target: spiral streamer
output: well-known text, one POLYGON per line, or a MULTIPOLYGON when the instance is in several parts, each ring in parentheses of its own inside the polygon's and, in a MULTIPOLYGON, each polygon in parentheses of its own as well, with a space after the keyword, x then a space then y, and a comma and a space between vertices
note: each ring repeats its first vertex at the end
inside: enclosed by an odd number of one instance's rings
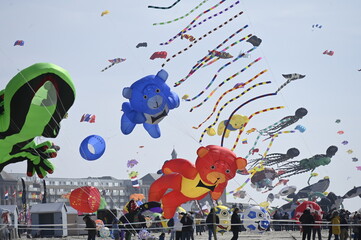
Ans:
POLYGON ((161 9, 169 9, 173 7, 182 0, 178 0, 171 5, 167 7, 152 6, 148 6, 148 8, 161 9))

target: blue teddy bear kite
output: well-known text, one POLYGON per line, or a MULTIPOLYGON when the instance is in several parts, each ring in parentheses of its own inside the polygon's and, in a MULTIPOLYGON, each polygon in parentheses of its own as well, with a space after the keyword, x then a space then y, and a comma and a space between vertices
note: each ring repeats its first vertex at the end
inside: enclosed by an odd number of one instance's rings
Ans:
POLYGON ((164 117, 168 115, 169 110, 176 108, 180 105, 180 101, 178 95, 170 90, 170 87, 165 83, 168 77, 168 73, 164 70, 160 70, 156 75, 150 75, 142 78, 135 82, 129 87, 124 88, 122 93, 125 98, 130 100, 122 104, 122 110, 124 113, 121 119, 121 130, 123 134, 130 134, 133 130, 136 124, 142 124, 151 137, 155 138, 159 138, 161 134, 158 124, 164 117))

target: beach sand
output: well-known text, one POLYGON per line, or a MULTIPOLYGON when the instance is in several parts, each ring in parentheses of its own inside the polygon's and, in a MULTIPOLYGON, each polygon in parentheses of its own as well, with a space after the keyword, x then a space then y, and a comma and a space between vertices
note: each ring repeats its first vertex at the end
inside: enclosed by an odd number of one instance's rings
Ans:
MULTIPOLYGON (((257 240, 272 240, 283 239, 281 240, 291 239, 296 240, 294 239, 301 240, 303 235, 298 231, 273 231, 271 232, 266 232, 262 234, 255 233, 249 232, 241 232, 238 239, 257 240)), ((67 236, 69 237, 57 238, 34 238, 32 239, 51 240, 55 240, 59 239, 66 240, 73 240, 87 239, 87 236, 67 236)), ((231 232, 228 232, 222 235, 217 233, 217 240, 229 240, 233 237, 231 232)), ((207 232, 202 234, 202 236, 196 235, 195 234, 194 239, 199 240, 208 240, 208 236, 207 232)), ((328 234, 328 230, 322 230, 322 238, 327 239, 328 234)), ((103 238, 97 237, 96 240, 109 239, 109 240, 112 238, 103 238)), ((169 240, 170 235, 166 234, 166 240, 169 240)), ((159 233, 154 234, 154 236, 158 237, 159 233)), ((139 240, 135 237, 133 237, 132 240, 139 240)), ((21 239, 27 239, 24 235, 21 239)))

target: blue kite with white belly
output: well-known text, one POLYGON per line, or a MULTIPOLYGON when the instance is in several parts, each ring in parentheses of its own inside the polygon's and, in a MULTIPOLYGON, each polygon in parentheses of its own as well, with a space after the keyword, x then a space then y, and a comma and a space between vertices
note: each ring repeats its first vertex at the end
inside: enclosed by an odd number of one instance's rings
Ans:
POLYGON ((149 75, 140 79, 132 84, 131 86, 123 89, 123 96, 130 101, 122 103, 122 111, 124 112, 121 118, 121 129, 122 133, 127 135, 131 133, 137 124, 142 124, 146 131, 154 138, 159 138, 161 134, 158 124, 161 121, 168 115, 169 110, 176 108, 180 105, 180 101, 178 95, 170 90, 170 87, 165 83, 168 77, 168 73, 164 70, 160 70, 156 75, 149 75))

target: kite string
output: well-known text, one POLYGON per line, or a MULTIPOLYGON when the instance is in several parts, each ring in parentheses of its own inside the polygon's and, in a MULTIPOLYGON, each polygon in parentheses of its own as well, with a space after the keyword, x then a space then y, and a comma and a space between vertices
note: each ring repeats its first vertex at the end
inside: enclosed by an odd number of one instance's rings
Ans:
POLYGON ((194 8, 191 10, 186 14, 182 16, 175 19, 164 22, 157 23, 153 23, 153 25, 163 25, 167 24, 183 19, 188 16, 196 10, 201 6, 209 0, 205 0, 202 2, 194 8))
MULTIPOLYGON (((198 127, 194 127, 192 128, 197 129, 203 125, 206 121, 210 119, 210 118, 215 112, 218 105, 225 95, 232 91, 236 90, 240 88, 242 88, 246 85, 250 83, 254 80, 260 76, 264 73, 268 71, 267 70, 263 70, 252 78, 247 81, 247 82, 242 85, 237 86, 230 89, 223 93, 218 99, 216 103, 213 108, 212 112, 211 113, 203 122, 198 125, 198 127)), ((230 102, 232 100, 231 98, 230 102)))

